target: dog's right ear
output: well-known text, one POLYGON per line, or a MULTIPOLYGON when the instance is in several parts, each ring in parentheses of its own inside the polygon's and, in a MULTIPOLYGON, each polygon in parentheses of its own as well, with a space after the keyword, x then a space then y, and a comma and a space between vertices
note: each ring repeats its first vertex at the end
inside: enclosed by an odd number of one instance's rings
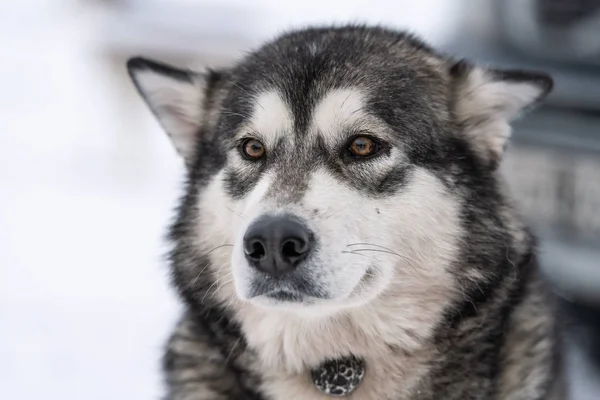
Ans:
POLYGON ((203 74, 177 68, 161 63, 139 57, 129 59, 127 63, 127 69, 137 89, 162 127, 170 137, 178 153, 189 163, 193 158, 205 111, 207 93, 210 91, 209 73, 203 74))
POLYGON ((550 92, 553 86, 553 80, 548 74, 538 71, 489 69, 476 66, 464 61, 460 61, 451 67, 450 71, 455 87, 453 110, 458 122, 462 125, 465 134, 482 157, 490 166, 497 167, 502 157, 511 133, 510 123, 527 111, 538 105, 550 92))

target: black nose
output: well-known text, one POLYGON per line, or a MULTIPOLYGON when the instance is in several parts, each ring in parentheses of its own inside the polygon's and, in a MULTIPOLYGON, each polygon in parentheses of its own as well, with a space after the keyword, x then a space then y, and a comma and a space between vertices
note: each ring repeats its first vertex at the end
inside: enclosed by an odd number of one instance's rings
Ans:
POLYGON ((245 255, 250 264, 260 271, 276 276, 292 271, 307 257, 311 249, 311 232, 299 222, 287 216, 271 216, 259 219, 249 227, 244 238, 244 247, 245 255))

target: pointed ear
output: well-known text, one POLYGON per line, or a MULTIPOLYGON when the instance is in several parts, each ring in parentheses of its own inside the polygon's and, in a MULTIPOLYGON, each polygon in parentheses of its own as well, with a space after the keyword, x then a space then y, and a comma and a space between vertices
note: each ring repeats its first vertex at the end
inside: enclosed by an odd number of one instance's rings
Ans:
POLYGON ((203 75, 190 71, 183 70, 150 60, 139 57, 134 57, 127 62, 127 69, 137 89, 162 127, 170 137, 178 153, 188 162, 193 157, 198 135, 203 122, 203 118, 206 88, 206 80, 203 75))
POLYGON ((553 86, 553 80, 549 75, 539 72, 515 70, 496 70, 480 68, 461 61, 452 66, 450 73, 454 82, 454 113, 465 134, 477 150, 490 165, 497 165, 502 157, 511 133, 510 122, 540 103, 550 92, 553 86))

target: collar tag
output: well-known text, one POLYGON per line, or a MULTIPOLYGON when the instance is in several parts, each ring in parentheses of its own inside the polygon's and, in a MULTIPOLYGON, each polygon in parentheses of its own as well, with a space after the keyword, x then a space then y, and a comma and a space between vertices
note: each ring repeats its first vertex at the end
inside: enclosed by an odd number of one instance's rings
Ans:
POLYGON ((339 397, 347 396, 355 390, 361 383, 365 375, 365 361, 354 356, 344 358, 332 360, 328 360, 323 363, 317 368, 311 371, 312 380, 316 387, 322 392, 328 395, 339 397))

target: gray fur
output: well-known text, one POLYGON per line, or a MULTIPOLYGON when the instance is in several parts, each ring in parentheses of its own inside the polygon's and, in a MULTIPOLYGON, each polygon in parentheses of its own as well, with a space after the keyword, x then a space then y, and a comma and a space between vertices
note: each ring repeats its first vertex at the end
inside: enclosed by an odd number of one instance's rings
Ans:
POLYGON ((293 31, 261 47, 228 69, 197 74, 136 58, 129 65, 132 78, 186 160, 188 174, 184 195, 170 232, 172 277, 187 310, 169 342, 164 362, 169 400, 236 399, 328 399, 310 383, 310 371, 326 359, 354 355, 364 358, 368 367, 364 382, 349 398, 370 400, 497 399, 561 399, 559 357, 552 301, 539 276, 534 239, 514 207, 497 169, 510 134, 509 123, 522 111, 543 100, 553 83, 544 73, 486 70, 438 53, 410 35, 385 29, 350 26, 293 31), (266 214, 292 214, 314 230, 317 250, 291 277, 278 282, 248 267, 240 254, 238 238, 252 222, 266 214), (356 160, 345 151, 349 139, 366 132, 381 140, 381 150, 374 159, 356 160), (301 293, 302 300, 290 302, 252 296, 248 288, 263 283, 301 293), (244 160, 239 153, 240 141, 249 135, 266 143, 268 156, 259 162, 244 160), (144 79, 140 72, 159 75, 166 80, 144 79), (172 78, 174 87, 159 87, 172 78))

